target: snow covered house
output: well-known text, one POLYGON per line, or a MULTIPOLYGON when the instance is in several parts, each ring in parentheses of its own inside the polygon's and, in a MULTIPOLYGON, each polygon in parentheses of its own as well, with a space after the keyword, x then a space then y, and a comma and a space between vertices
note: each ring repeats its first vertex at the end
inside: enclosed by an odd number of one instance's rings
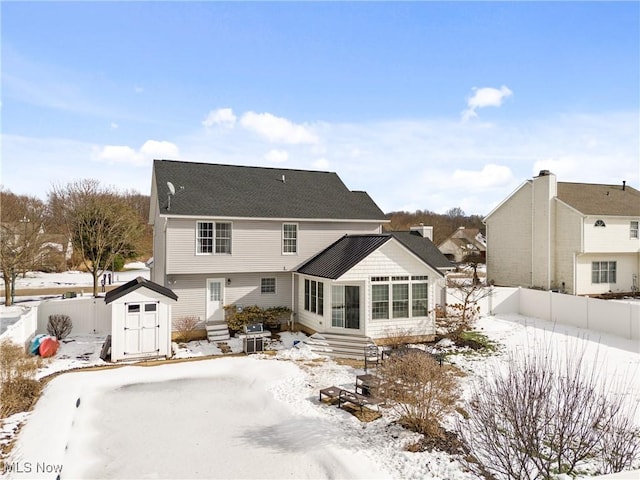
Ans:
POLYGON ((224 306, 288 307, 292 310, 291 323, 314 332, 379 340, 398 328, 420 336, 434 335, 433 305, 439 300, 442 271, 451 265, 430 241, 416 232, 383 233, 382 225, 387 222, 383 213, 366 192, 349 190, 335 173, 329 172, 156 160, 153 165, 150 218, 154 233, 154 257, 150 280, 172 289, 181 298, 172 310, 173 320, 185 316, 198 316, 213 339, 226 334, 224 306))
POLYGON ((462 225, 446 239, 438 245, 438 249, 450 260, 457 263, 463 262, 465 258, 471 255, 481 258, 485 258, 486 254, 486 239, 479 229, 475 228, 466 228, 462 225))
POLYGON ((487 243, 487 279, 498 285, 532 287, 557 290, 572 294, 581 295, 637 291, 640 268, 640 243, 639 232, 640 210, 640 192, 623 183, 615 185, 557 182, 556 176, 547 170, 542 170, 537 177, 523 183, 485 218, 487 243))

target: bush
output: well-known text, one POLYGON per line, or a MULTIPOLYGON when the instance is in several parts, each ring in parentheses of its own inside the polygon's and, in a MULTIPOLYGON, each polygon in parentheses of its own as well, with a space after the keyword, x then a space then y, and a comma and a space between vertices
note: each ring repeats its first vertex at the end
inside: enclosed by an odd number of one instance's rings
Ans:
POLYGON ((179 318, 173 322, 173 326, 174 330, 178 333, 176 340, 179 342, 187 342, 191 340, 192 334, 196 327, 200 321, 200 318, 197 316, 184 316, 179 318))
POLYGON ((237 332, 242 331, 246 325, 257 323, 262 323, 269 326, 279 325, 282 317, 289 314, 291 310, 287 307, 275 307, 261 308, 256 305, 244 307, 240 312, 235 305, 224 306, 225 312, 225 318, 230 330, 237 332))
POLYGON ((584 365, 584 352, 567 352, 566 358, 561 358, 547 348, 537 346, 528 354, 510 357, 506 372, 500 374, 498 369, 488 378, 478 380, 465 407, 470 417, 458 423, 458 433, 466 448, 474 456, 467 459, 467 466, 478 475, 488 471, 494 478, 523 479, 547 479, 558 474, 575 476, 586 463, 600 463, 601 473, 617 472, 635 466, 640 448, 640 432, 633 421, 637 406, 630 403, 628 395, 615 395, 616 388, 598 375, 593 366, 584 365))
POLYGON ((13 414, 29 410, 41 393, 41 384, 35 378, 39 357, 29 357, 22 347, 8 341, 3 341, 0 345, 0 418, 4 418, 13 414))
POLYGON ((66 338, 72 330, 72 321, 68 315, 60 314, 54 314, 49 316, 47 327, 47 331, 49 335, 54 336, 59 340, 66 338))
POLYGON ((458 382, 450 368, 441 367, 428 353, 418 350, 410 350, 406 353, 395 355, 384 361, 379 370, 379 384, 373 388, 373 395, 391 404, 393 409, 400 415, 400 424, 411 430, 432 437, 439 437, 444 434, 439 422, 445 415, 454 411, 455 404, 458 398, 458 382))

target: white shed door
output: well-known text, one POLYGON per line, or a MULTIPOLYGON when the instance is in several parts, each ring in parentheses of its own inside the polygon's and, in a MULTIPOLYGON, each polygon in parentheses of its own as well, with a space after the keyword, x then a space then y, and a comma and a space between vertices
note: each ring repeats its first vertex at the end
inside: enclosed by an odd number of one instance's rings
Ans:
POLYGON ((146 302, 142 303, 130 303, 126 304, 126 314, 124 332, 124 355, 131 355, 153 353, 159 351, 159 327, 158 306, 158 302, 146 302))

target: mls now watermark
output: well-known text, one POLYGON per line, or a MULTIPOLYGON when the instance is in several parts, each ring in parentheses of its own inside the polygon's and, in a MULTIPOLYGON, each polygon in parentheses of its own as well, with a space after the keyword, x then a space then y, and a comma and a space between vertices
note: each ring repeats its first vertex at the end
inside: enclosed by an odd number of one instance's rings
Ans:
POLYGON ((30 462, 17 462, 5 463, 2 470, 4 474, 9 473, 46 473, 50 474, 62 472, 63 464, 55 464, 44 462, 30 462))

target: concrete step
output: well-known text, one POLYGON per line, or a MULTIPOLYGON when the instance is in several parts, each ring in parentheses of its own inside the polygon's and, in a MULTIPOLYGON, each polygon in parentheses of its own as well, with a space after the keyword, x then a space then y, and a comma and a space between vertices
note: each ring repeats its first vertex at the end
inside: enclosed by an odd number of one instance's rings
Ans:
POLYGON ((229 331, 226 322, 206 322, 205 326, 207 333, 207 337, 210 342, 216 342, 228 340, 230 339, 229 331))

